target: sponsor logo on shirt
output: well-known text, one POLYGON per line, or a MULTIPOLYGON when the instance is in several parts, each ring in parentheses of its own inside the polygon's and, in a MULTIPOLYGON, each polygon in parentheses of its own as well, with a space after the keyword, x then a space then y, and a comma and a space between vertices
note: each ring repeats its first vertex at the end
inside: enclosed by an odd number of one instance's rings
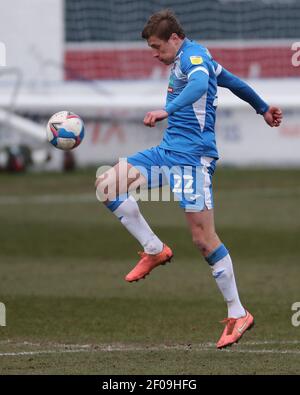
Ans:
POLYGON ((174 89, 173 87, 174 85, 174 80, 173 76, 170 76, 168 90, 167 88, 168 92, 173 93, 174 89))
POLYGON ((193 65, 199 65, 203 63, 203 58, 200 56, 190 56, 190 60, 193 65))

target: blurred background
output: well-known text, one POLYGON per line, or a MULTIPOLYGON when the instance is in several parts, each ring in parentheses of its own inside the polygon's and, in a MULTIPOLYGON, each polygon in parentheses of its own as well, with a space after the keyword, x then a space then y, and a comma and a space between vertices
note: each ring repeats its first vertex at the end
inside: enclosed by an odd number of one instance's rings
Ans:
POLYGON ((142 121, 146 111, 163 107, 166 95, 168 68, 152 58, 150 51, 140 36, 142 28, 152 13, 163 8, 171 8, 176 12, 189 38, 196 40, 207 46, 217 61, 237 75, 246 79, 266 101, 283 108, 285 117, 282 126, 277 129, 270 129, 251 108, 224 89, 219 89, 219 105, 217 121, 217 140, 221 158, 220 164, 242 166, 300 166, 300 123, 298 115, 300 107, 300 0, 215 0, 162 1, 114 0, 12 0, 2 4, 0 16, 0 41, 5 45, 6 66, 0 66, 0 168, 15 171, 26 169, 39 170, 57 170, 111 163, 140 149, 155 145, 160 141, 165 122, 152 130, 143 127, 142 121), (65 154, 45 143, 45 125, 51 114, 62 110, 69 110, 79 114, 86 123, 86 136, 80 148, 65 154))

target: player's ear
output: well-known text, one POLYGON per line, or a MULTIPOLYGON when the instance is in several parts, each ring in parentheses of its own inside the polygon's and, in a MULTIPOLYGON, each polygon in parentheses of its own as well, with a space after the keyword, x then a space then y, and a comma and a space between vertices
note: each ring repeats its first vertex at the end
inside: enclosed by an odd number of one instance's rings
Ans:
POLYGON ((179 37, 178 37, 177 33, 172 33, 169 39, 169 40, 173 40, 174 41, 178 40, 179 37))

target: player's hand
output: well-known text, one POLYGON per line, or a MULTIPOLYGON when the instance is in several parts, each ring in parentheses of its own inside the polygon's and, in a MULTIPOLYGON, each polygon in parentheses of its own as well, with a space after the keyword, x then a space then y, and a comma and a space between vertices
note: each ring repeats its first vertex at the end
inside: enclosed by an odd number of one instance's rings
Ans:
POLYGON ((144 125, 150 127, 154 127, 156 122, 159 121, 160 121, 168 117, 168 113, 164 110, 156 110, 147 113, 144 119, 144 125))
POLYGON ((272 106, 274 107, 270 107, 267 112, 263 114, 265 121, 268 125, 272 127, 276 127, 280 126, 282 119, 283 116, 280 108, 276 107, 272 106))

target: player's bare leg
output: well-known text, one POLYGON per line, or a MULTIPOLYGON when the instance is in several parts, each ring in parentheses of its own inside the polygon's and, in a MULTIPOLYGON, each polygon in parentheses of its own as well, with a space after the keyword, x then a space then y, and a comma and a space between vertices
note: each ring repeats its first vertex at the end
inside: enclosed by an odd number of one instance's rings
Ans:
POLYGON ((214 218, 214 209, 207 210, 199 212, 185 212, 186 216, 187 222, 191 231, 194 244, 195 244, 200 251, 203 256, 206 257, 215 249, 221 244, 221 241, 216 233, 215 229, 214 218))
POLYGON ((155 235, 140 212, 137 202, 132 196, 128 197, 127 192, 131 190, 135 190, 139 187, 145 185, 146 181, 145 177, 135 168, 130 164, 126 162, 120 162, 99 177, 96 182, 97 193, 107 208, 111 210, 119 219, 126 228, 140 243, 144 247, 144 252, 139 253, 141 258, 137 264, 129 274, 124 279, 129 282, 137 281, 149 274, 158 265, 164 264, 172 258, 173 254, 170 248, 162 243, 160 239, 155 235))
POLYGON ((187 221, 192 234, 193 241, 200 251, 211 267, 213 276, 227 304, 228 310, 228 317, 223 321, 226 325, 217 346, 219 349, 230 345, 238 341, 246 331, 254 325, 254 320, 252 316, 242 305, 240 301, 236 284, 231 258, 226 248, 222 243, 215 231, 214 218, 214 211, 212 209, 199 212, 186 212, 187 221))
POLYGON ((115 200, 120 195, 126 194, 130 188, 132 188, 144 185, 146 181, 145 177, 136 169, 130 164, 125 161, 120 161, 116 165, 97 177, 95 184, 97 190, 97 194, 100 198, 103 203, 107 205, 111 202, 115 200))

